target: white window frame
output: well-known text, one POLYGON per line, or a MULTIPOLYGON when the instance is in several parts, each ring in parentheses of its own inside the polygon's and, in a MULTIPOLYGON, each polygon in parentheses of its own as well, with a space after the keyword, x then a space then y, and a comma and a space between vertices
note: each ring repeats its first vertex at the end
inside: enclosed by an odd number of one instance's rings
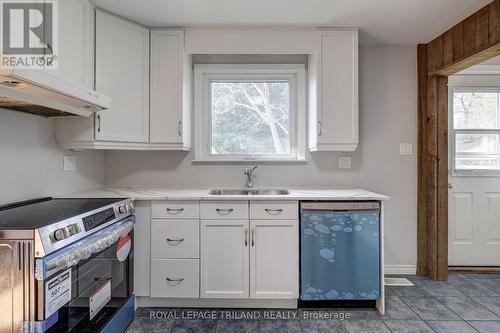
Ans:
POLYGON ((306 161, 305 156, 305 107, 306 103, 305 88, 305 64, 261 64, 257 65, 251 64, 194 64, 194 115, 195 121, 194 144, 194 162, 240 163, 247 162, 293 163, 306 161), (287 80, 290 84, 290 144, 291 154, 287 156, 260 154, 253 155, 241 154, 211 154, 211 127, 210 116, 211 112, 210 89, 210 82, 217 80, 231 80, 245 82, 245 80, 287 80))
MULTIPOLYGON (((449 113, 449 155, 451 174, 454 177, 474 178, 485 177, 500 177, 500 170, 484 169, 456 169, 456 138, 457 134, 500 134, 500 129, 454 129, 454 92, 495 92, 500 94, 500 87, 474 86, 454 86, 449 88, 449 92, 448 103, 450 112, 449 113)), ((500 112, 500 98, 497 99, 497 112, 500 112)))

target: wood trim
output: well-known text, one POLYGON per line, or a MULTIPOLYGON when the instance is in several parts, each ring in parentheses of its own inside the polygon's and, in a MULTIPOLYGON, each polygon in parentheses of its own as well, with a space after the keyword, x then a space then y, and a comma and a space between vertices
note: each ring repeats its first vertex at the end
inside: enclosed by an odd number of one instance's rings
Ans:
POLYGON ((418 45, 418 122, 419 140, 418 209, 417 274, 427 276, 437 280, 446 280, 448 275, 448 96, 447 77, 500 54, 500 0, 495 0, 428 43, 418 45))
POLYGON ((467 267, 459 266, 450 266, 448 269, 449 272, 460 273, 470 273, 489 274, 500 273, 500 267, 491 267, 485 266, 487 267, 482 267, 470 266, 472 267, 466 266, 467 267))
POLYGON ((437 265, 435 279, 440 280, 447 280, 448 276, 447 266, 448 268, 448 77, 438 76, 437 121, 437 211, 437 265))
POLYGON ((419 134, 418 139, 418 199, 419 205, 418 205, 417 252, 417 274, 423 276, 427 276, 427 260, 428 256, 427 251, 427 224, 426 207, 427 197, 426 174, 421 170, 425 170, 425 157, 427 153, 426 143, 427 133, 426 129, 427 105, 427 81, 428 83, 427 56, 428 48, 427 44, 418 45, 418 130, 419 134))

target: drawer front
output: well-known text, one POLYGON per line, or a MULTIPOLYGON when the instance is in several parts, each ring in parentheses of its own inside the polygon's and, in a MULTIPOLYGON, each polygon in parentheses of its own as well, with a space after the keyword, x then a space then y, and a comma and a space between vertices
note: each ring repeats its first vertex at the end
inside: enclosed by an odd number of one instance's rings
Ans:
POLYGON ((248 208, 248 201, 211 201, 209 202, 200 202, 200 208, 201 212, 200 213, 202 219, 249 219, 248 208))
POLYGON ((298 201, 250 201, 250 219, 263 219, 267 220, 271 219, 298 220, 298 201))
POLYGON ((151 218, 180 219, 199 219, 199 201, 153 201, 151 204, 151 218))
POLYGON ((193 298, 199 298, 199 259, 153 259, 151 262, 151 297, 193 298))
POLYGON ((151 224, 151 257, 153 258, 166 259, 199 258, 199 220, 166 220, 154 219, 151 224))

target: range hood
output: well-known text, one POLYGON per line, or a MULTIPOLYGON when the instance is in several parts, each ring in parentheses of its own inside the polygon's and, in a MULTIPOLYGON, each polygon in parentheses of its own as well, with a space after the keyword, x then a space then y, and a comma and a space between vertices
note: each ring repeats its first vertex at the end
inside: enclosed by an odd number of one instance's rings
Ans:
POLYGON ((111 103, 111 98, 83 86, 69 82, 58 77, 45 70, 35 69, 9 69, 7 70, 0 70, 0 108, 34 114, 46 117, 63 116, 75 116, 75 115, 88 117, 95 112, 104 110, 110 107, 111 103))

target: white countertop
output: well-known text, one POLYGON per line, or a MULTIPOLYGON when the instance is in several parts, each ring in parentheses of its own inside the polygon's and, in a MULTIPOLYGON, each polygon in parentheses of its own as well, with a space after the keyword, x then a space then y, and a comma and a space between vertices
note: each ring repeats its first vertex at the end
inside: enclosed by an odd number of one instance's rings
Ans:
POLYGON ((130 198, 134 200, 330 200, 334 201, 351 200, 371 200, 382 201, 391 199, 388 196, 360 189, 329 189, 325 188, 319 189, 310 189, 302 188, 298 189, 288 188, 290 194, 286 195, 212 195, 209 194, 210 189, 164 189, 148 187, 134 186, 122 186, 120 187, 113 187, 99 188, 62 195, 57 197, 64 198, 104 198, 119 197, 130 198))

